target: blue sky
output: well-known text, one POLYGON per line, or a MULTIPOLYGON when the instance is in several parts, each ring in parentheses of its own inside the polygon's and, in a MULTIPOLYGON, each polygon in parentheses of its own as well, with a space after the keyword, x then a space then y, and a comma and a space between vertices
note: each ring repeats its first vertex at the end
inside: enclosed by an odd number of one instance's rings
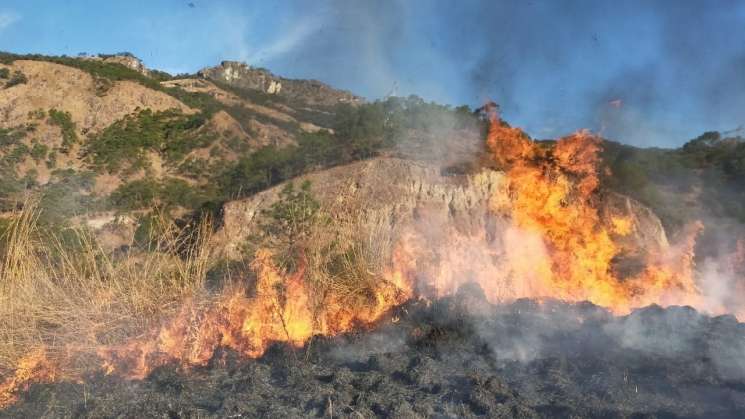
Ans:
POLYGON ((147 66, 175 73, 192 72, 227 59, 244 61, 292 78, 315 78, 372 99, 394 92, 401 95, 413 93, 441 103, 479 105, 489 98, 501 103, 506 120, 541 138, 560 136, 585 127, 614 139, 639 146, 677 146, 707 130, 729 131, 745 125, 745 2, 733 0, 692 1, 658 0, 602 1, 479 0, 263 1, 194 0, 106 1, 80 0, 0 0, 0 50, 22 53, 67 54, 130 51, 144 60, 147 66))

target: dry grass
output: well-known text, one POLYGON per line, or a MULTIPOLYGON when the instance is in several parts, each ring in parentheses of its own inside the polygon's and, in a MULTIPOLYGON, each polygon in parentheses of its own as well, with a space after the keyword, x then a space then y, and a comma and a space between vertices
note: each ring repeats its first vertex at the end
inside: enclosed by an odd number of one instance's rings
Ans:
MULTIPOLYGON (((104 345, 121 344, 155 329, 166 319, 175 315, 187 300, 199 305, 246 284, 236 284, 229 280, 217 289, 206 283, 207 272, 218 263, 211 239, 211 227, 207 221, 186 237, 173 226, 163 221, 149 251, 134 251, 114 258, 97 245, 91 236, 82 230, 73 235, 77 246, 66 245, 58 236, 46 236, 36 222, 38 214, 33 205, 26 205, 24 210, 13 215, 10 227, 0 242, 6 245, 0 249, 0 349, 0 377, 13 371, 23 357, 35 349, 42 349, 50 361, 65 368, 61 373, 74 377, 89 369, 97 349, 104 345)), ((363 304, 372 301, 391 259, 395 230, 388 214, 380 213, 357 219, 338 220, 314 224, 308 242, 304 245, 306 285, 317 313, 323 310, 329 296, 335 301, 363 304)), ((238 275, 240 282, 247 280, 246 275, 238 275)))
POLYGON ((132 252, 115 260, 96 245, 93 239, 83 231, 76 231, 74 236, 77 246, 73 249, 58 237, 45 234, 37 225, 38 212, 33 205, 26 205, 24 210, 13 215, 10 227, 3 239, 6 245, 0 252, 0 338, 0 372, 14 369, 19 359, 35 348, 43 348, 51 359, 65 356, 73 348, 75 353, 82 355, 93 353, 98 345, 117 343, 146 331, 163 318, 175 312, 183 300, 203 292, 205 277, 211 260, 210 227, 206 221, 189 237, 180 236, 173 228, 160 229, 163 234, 156 239, 157 252, 132 252))
POLYGON ((362 219, 335 220, 331 223, 322 223, 314 226, 309 239, 311 244, 306 253, 308 260, 308 281, 314 295, 322 297, 330 293, 343 300, 362 303, 373 296, 385 274, 385 269, 389 266, 394 245, 396 231, 388 213, 380 212, 368 214, 362 219))

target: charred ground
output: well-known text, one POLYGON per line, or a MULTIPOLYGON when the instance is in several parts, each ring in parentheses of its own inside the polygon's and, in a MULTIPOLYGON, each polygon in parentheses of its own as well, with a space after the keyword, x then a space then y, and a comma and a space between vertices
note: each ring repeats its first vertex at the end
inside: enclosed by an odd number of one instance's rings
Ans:
POLYGON ((619 318, 592 304, 570 305, 554 301, 519 301, 502 307, 488 304, 478 288, 465 287, 456 296, 431 303, 420 301, 401 306, 375 330, 329 338, 318 338, 298 351, 277 344, 258 360, 247 360, 229 351, 219 351, 209 365, 185 371, 175 366, 161 366, 143 381, 128 381, 113 376, 93 375, 83 384, 66 382, 32 386, 19 403, 0 413, 2 417, 451 417, 494 417, 727 418, 739 417, 745 406, 745 365, 739 355, 745 347, 745 328, 730 316, 708 317, 686 307, 650 307, 619 318))

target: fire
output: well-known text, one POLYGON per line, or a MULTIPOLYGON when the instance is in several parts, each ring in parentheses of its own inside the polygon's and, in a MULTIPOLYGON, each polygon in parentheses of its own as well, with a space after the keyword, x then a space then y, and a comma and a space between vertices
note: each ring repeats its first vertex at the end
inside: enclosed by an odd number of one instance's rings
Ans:
MULTIPOLYGON (((260 357, 272 343, 282 342, 296 348, 303 347, 313 336, 331 336, 362 327, 370 327, 394 307, 411 298, 411 289, 405 276, 393 270, 378 282, 375 292, 363 306, 352 306, 340 296, 330 296, 314 304, 312 291, 307 285, 303 265, 291 274, 284 273, 273 264, 271 252, 259 250, 251 266, 257 277, 254 293, 242 287, 228 291, 209 301, 198 303, 193 300, 186 301, 177 315, 163 325, 160 329, 122 345, 97 347, 96 354, 101 361, 101 370, 108 374, 116 374, 126 378, 143 379, 157 367, 173 363, 186 369, 207 364, 214 356, 218 348, 230 348, 250 358, 260 357)), ((55 364, 41 349, 23 359, 13 375, 0 384, 0 409, 16 401, 18 392, 35 382, 50 382, 60 377, 55 364)), ((64 378, 79 380, 77 376, 65 375, 64 378)))
POLYGON ((452 293, 466 281, 477 282, 491 302, 496 303, 521 298, 552 298, 567 301, 589 301, 619 314, 628 313, 631 309, 655 303, 660 305, 685 304, 705 309, 703 298, 695 283, 693 250, 696 238, 703 226, 699 224, 692 225, 675 246, 655 254, 644 255, 644 267, 638 272, 625 275, 614 270, 614 261, 623 252, 616 239, 632 234, 637 227, 631 217, 615 216, 605 221, 597 209, 603 198, 599 185, 601 140, 587 131, 581 131, 561 139, 551 146, 535 143, 519 129, 508 126, 492 110, 486 144, 491 157, 507 174, 508 191, 495 191, 490 203, 491 212, 503 223, 495 238, 486 237, 487 233, 465 234, 444 223, 438 226, 442 237, 435 240, 423 230, 432 230, 432 226, 414 231, 400 241, 400 253, 408 256, 407 264, 416 266, 417 282, 436 296, 452 293))
POLYGON ((258 276, 254 296, 242 287, 226 294, 202 309, 191 303, 185 304, 179 315, 153 335, 119 347, 102 347, 97 354, 104 360, 103 369, 109 373, 116 373, 132 378, 144 378, 155 368, 165 363, 176 362, 187 367, 206 364, 220 347, 230 348, 251 358, 260 357, 272 343, 283 342, 297 348, 304 346, 313 336, 330 336, 373 324, 392 308, 410 298, 410 290, 399 274, 392 273, 389 279, 382 279, 370 303, 360 307, 351 307, 338 297, 333 296, 320 302, 319 308, 314 306, 305 278, 303 265, 294 273, 285 276, 272 261, 272 253, 261 249, 256 255, 251 267, 258 276))
MULTIPOLYGON (((552 298, 567 301, 590 301, 620 315, 649 304, 685 304, 715 312, 727 309, 708 303, 694 280, 694 245, 703 225, 691 225, 671 248, 643 255, 643 268, 628 274, 619 273, 613 264, 622 251, 616 239, 631 235, 638 227, 631 217, 613 216, 605 220, 597 210, 603 198, 599 185, 601 139, 584 130, 561 139, 551 146, 535 143, 518 128, 509 127, 491 111, 486 146, 493 160, 503 169, 507 180, 505 190, 493 191, 487 207, 494 220, 491 228, 467 228, 428 216, 427 208, 420 208, 421 222, 399 236, 389 268, 362 302, 331 292, 318 293, 308 279, 302 255, 294 272, 285 272, 274 263, 271 251, 258 250, 250 267, 256 276, 255 284, 241 284, 209 297, 194 296, 183 303, 178 313, 157 329, 119 345, 104 345, 94 349, 103 372, 133 379, 143 378, 160 366, 173 363, 185 369, 208 364, 219 348, 229 348, 250 358, 262 356, 273 343, 279 342, 300 349, 315 336, 331 336, 374 325, 395 307, 415 297, 436 298, 453 294, 466 282, 477 282, 489 301, 496 303, 522 298, 552 298)), ((31 383, 78 377, 61 374, 59 365, 51 361, 41 349, 22 359, 13 375, 0 382, 0 408, 16 401, 18 393, 31 383)), ((731 264, 741 266, 745 256, 745 245, 741 243, 731 264)))
POLYGON ((28 388, 31 383, 38 382, 50 382, 55 380, 58 374, 56 368, 50 364, 43 350, 38 349, 33 351, 21 359, 13 375, 9 377, 0 383, 0 409, 16 402, 18 397, 18 393, 28 388))

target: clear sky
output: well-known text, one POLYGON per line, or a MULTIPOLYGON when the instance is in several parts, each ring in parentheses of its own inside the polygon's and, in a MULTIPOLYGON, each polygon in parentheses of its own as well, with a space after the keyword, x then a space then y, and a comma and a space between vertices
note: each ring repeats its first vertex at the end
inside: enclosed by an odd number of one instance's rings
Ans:
POLYGON ((395 92, 401 96, 412 93, 441 103, 479 105, 489 98, 501 104, 507 120, 539 138, 560 136, 585 127, 617 140, 641 146, 677 146, 707 130, 732 131, 745 124, 745 1, 731 0, 688 1, 678 0, 583 1, 497 0, 286 0, 282 1, 224 0, 0 0, 0 50, 22 53, 67 54, 131 51, 149 66, 173 73, 192 72, 223 60, 241 60, 287 77, 318 79, 372 99, 395 92))

